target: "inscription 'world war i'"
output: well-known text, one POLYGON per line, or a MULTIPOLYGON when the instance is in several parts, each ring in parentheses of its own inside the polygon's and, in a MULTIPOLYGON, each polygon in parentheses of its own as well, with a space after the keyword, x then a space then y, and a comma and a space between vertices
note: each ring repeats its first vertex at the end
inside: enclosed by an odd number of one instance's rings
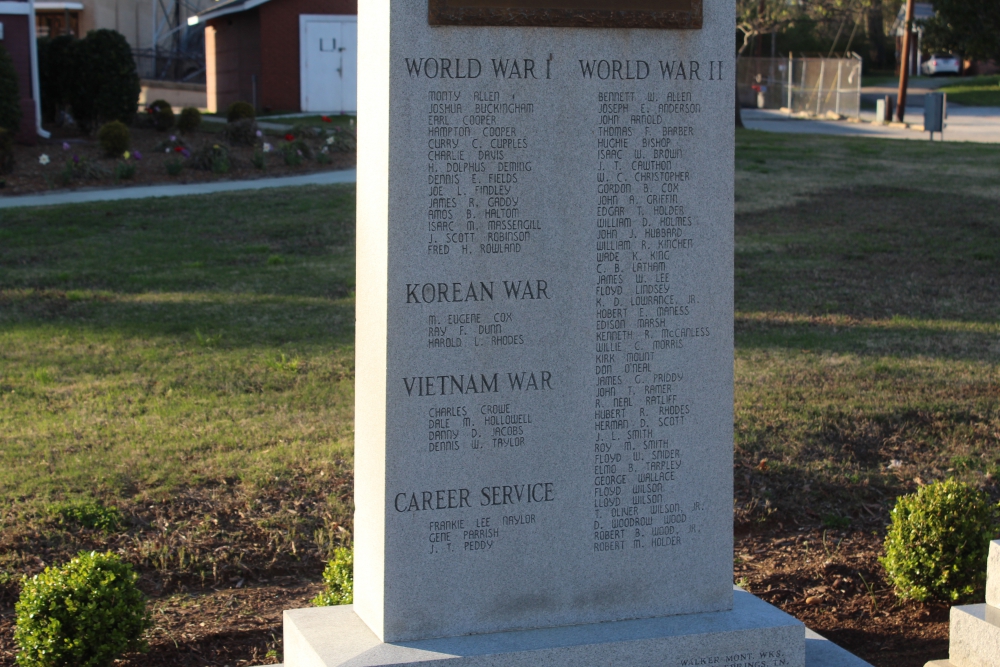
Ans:
POLYGON ((621 28, 700 29, 702 25, 702 0, 429 0, 429 24, 435 25, 587 27, 604 28, 614 27, 621 28))

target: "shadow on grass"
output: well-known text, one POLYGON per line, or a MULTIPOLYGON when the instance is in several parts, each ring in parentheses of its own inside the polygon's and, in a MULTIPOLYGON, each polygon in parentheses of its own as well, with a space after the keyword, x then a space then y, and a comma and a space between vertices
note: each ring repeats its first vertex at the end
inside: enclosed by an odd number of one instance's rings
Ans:
POLYGON ((814 317, 835 313, 858 320, 886 320, 901 316, 913 320, 945 320, 992 323, 1000 319, 1000 222, 993 199, 928 191, 870 187, 836 192, 827 192, 791 206, 736 217, 736 310, 747 312, 782 312, 814 317))
POLYGON ((188 293, 125 295, 104 292, 41 290, 0 290, 0 333, 37 328, 55 329, 70 328, 76 333, 96 332, 143 338, 179 337, 204 347, 235 348, 262 345, 309 344, 334 345, 353 344, 354 301, 352 296, 332 295, 328 298, 244 294, 188 293))
POLYGON ((993 323, 923 320, 896 318, 885 320, 860 320, 839 315, 823 316, 806 316, 784 313, 737 313, 735 321, 737 350, 785 349, 851 355, 868 358, 895 357, 921 357, 973 361, 993 361, 1000 355, 1000 324, 993 323))

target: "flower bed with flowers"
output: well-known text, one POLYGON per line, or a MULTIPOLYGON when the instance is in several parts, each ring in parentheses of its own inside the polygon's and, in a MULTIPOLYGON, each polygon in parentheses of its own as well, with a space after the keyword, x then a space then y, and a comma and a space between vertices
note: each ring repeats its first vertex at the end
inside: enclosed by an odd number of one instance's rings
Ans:
POLYGON ((130 127, 131 147, 119 155, 109 158, 95 136, 83 136, 73 128, 54 128, 51 139, 41 140, 34 146, 14 145, 14 166, 10 173, 0 175, 0 195, 34 194, 55 190, 85 188, 118 187, 133 184, 178 184, 224 180, 240 180, 352 168, 356 161, 354 128, 334 125, 327 127, 296 126, 284 131, 259 130, 251 121, 239 137, 233 127, 202 123, 197 130, 184 133, 175 130, 159 131, 152 126, 130 127))

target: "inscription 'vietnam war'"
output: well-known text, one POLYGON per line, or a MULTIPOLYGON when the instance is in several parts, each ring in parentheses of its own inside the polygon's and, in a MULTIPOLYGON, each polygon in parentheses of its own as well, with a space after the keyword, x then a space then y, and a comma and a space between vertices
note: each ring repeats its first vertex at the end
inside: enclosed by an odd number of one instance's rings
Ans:
POLYGON ((402 379, 408 395, 421 397, 461 394, 500 393, 502 388, 513 392, 522 391, 541 391, 552 390, 552 372, 543 370, 537 371, 506 372, 507 383, 500 383, 500 373, 486 374, 418 376, 402 379))

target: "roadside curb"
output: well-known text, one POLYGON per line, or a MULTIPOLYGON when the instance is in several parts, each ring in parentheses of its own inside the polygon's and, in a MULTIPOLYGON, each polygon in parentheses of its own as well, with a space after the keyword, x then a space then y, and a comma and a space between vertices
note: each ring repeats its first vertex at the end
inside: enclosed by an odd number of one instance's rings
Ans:
POLYGON ((173 184, 93 190, 71 191, 30 195, 18 195, 0 198, 0 209, 107 201, 114 201, 149 198, 200 195, 216 193, 311 185, 322 185, 352 183, 356 182, 357 174, 356 169, 329 171, 297 176, 266 178, 250 180, 212 182, 214 183, 173 184))

